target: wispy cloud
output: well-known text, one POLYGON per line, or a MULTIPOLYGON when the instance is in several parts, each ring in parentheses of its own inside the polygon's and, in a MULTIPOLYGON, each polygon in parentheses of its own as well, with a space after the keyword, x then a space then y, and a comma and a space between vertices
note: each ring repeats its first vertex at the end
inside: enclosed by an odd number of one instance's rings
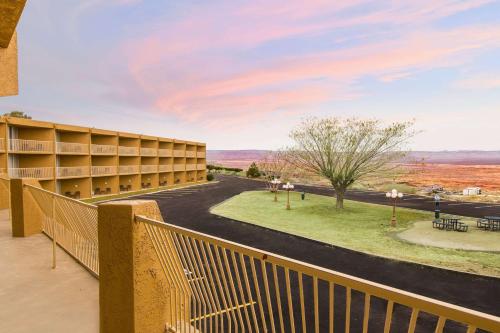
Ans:
POLYGON ((439 95, 441 105, 470 118, 467 109, 479 103, 484 110, 499 105, 500 99, 490 93, 500 87, 496 69, 482 59, 500 57, 500 21, 488 19, 488 13, 500 9, 499 0, 411 0, 407 1, 337 0, 284 0, 243 2, 226 0, 204 2, 196 1, 90 0, 76 3, 63 0, 40 0, 29 3, 23 17, 20 34, 22 95, 0 104, 10 108, 17 100, 20 107, 41 115, 45 107, 47 118, 70 112, 84 121, 99 123, 105 113, 111 118, 126 114, 127 120, 140 113, 144 122, 124 122, 131 128, 158 124, 158 130, 178 131, 193 128, 214 142, 225 142, 221 133, 232 132, 235 142, 242 141, 256 131, 263 137, 276 136, 276 129, 263 129, 262 125, 272 119, 284 124, 278 127, 279 132, 305 114, 368 114, 387 119, 413 118, 400 110, 413 106, 413 112, 419 114, 434 110, 435 105, 424 105, 422 112, 416 106, 439 95), (58 7, 57 16, 50 8, 58 7))
POLYGON ((472 89, 476 90, 487 89, 500 89, 500 73, 489 73, 485 74, 476 75, 459 80, 455 82, 455 87, 462 89, 472 89))

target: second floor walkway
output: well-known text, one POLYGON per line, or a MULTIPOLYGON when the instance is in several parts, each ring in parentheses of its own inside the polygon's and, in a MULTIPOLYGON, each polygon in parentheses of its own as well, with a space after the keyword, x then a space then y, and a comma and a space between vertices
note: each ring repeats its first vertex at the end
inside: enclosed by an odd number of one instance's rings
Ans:
POLYGON ((7 210, 0 210, 0 282, 0 324, 2 332, 19 333, 45 332, 60 333, 99 332, 99 285, 97 280, 61 249, 57 249, 57 268, 52 270, 52 244, 50 239, 42 234, 36 235, 26 238, 12 238, 11 233, 11 226, 7 210))

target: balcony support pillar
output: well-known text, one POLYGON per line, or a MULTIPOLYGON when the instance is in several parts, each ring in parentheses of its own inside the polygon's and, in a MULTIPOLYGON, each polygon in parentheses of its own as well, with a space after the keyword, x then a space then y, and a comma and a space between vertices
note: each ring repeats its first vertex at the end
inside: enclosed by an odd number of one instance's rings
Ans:
POLYGON ((99 281, 100 327, 100 333, 110 333, 114 332, 135 333, 149 332, 156 333, 165 332, 165 324, 169 318, 170 308, 168 302, 169 285, 143 223, 135 223, 135 215, 141 215, 161 221, 161 214, 155 201, 137 200, 125 200, 101 204, 98 208, 98 235, 100 272, 99 281))
POLYGON ((43 215, 38 205, 30 193, 24 189, 24 185, 27 184, 38 187, 41 187, 39 182, 34 179, 10 179, 10 190, 12 234, 13 237, 27 237, 34 234, 38 234, 42 232, 42 223, 43 215))

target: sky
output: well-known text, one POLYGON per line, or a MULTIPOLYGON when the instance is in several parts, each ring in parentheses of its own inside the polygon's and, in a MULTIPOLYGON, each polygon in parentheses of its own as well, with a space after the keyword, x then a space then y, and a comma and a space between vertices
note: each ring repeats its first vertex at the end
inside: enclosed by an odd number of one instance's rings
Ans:
POLYGON ((0 99, 0 113, 16 110, 25 111, 35 119, 206 142, 208 149, 276 149, 289 144, 288 133, 306 117, 335 117, 379 118, 385 122, 415 120, 415 130, 422 132, 409 143, 412 150, 500 150, 500 1, 480 0, 434 0, 374 1, 360 0, 206 1, 112 0, 29 0, 19 23, 20 95, 0 99))

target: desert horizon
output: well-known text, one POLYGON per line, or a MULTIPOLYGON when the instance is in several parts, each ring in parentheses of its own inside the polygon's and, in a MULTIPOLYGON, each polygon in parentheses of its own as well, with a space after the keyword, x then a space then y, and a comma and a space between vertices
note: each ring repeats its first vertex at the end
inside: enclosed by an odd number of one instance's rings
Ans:
MULTIPOLYGON (((399 177, 397 181, 418 188, 422 188, 438 184, 451 191, 459 191, 467 187, 480 187, 486 192, 495 194, 500 191, 500 151, 485 151, 476 150, 472 151, 418 151, 410 152, 406 158, 401 162, 404 169, 409 172, 399 177)), ((252 162, 257 162, 270 152, 269 150, 207 150, 207 163, 236 168, 247 169, 252 162)))

